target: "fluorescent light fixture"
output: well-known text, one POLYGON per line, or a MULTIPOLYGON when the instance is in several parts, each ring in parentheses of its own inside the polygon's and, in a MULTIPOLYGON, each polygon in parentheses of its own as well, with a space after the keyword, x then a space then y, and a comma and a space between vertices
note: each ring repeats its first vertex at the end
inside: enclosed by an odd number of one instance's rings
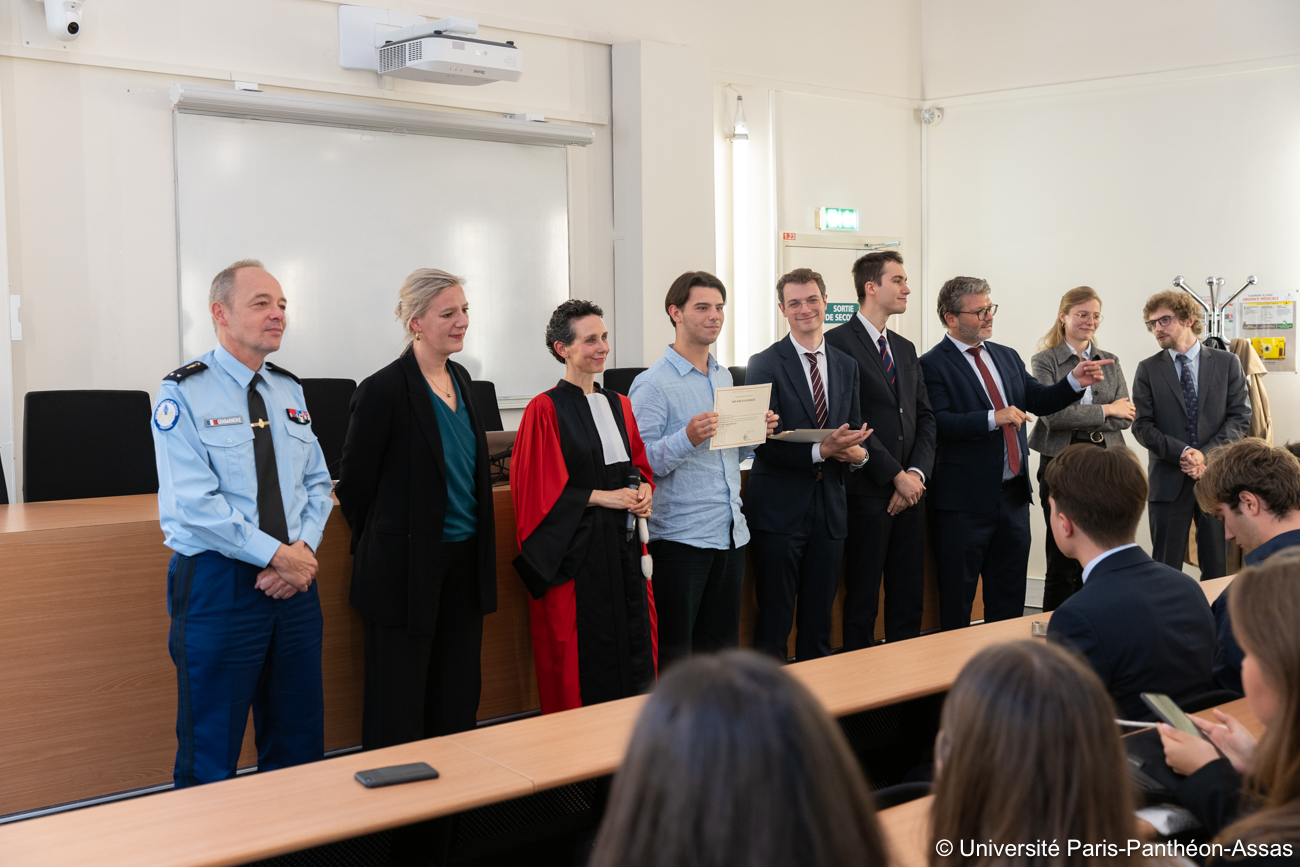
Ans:
POLYGON ((380 104, 304 98, 276 93, 256 92, 175 84, 170 91, 171 100, 178 112, 409 134, 495 141, 558 147, 592 145, 595 131, 586 126, 513 119, 495 116, 404 108, 380 104))

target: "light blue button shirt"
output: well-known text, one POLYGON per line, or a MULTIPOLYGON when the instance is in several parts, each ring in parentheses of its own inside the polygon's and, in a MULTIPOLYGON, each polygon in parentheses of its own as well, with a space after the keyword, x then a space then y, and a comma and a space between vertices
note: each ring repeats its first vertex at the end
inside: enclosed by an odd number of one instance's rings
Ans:
POLYGON ((746 545, 750 534, 741 509, 739 466, 750 448, 710 450, 708 440, 692 447, 685 428, 693 416, 714 410, 714 389, 733 385, 729 371, 709 355, 707 376, 669 346, 661 359, 634 379, 629 395, 656 485, 654 507, 648 522, 651 540, 664 539, 701 548, 724 549, 746 545))
MULTIPOLYGON (((1199 360, 1201 345, 1199 341, 1194 343, 1185 353, 1180 353, 1186 356, 1194 390, 1199 394, 1199 360)), ((1180 354, 1176 349, 1166 350, 1174 364, 1176 373, 1181 383, 1182 366, 1176 357, 1180 354)))
POLYGON ((1096 557, 1084 567, 1081 578, 1081 583, 1085 584, 1093 571, 1104 559, 1118 552, 1131 548, 1138 547, 1137 543, 1129 543, 1105 551, 1096 557))
MULTIPOLYGON (((160 521, 167 547, 189 557, 209 550, 257 566, 267 566, 281 543, 258 528, 257 478, 253 444, 254 434, 248 408, 248 386, 255 373, 220 346, 199 358, 208 368, 176 381, 164 380, 155 405, 153 429, 159 484, 160 521)), ((330 477, 326 462, 311 425, 294 422, 288 411, 307 411, 301 386, 291 377, 262 367, 258 389, 268 412, 289 539, 303 541, 316 552, 332 505, 330 477)))

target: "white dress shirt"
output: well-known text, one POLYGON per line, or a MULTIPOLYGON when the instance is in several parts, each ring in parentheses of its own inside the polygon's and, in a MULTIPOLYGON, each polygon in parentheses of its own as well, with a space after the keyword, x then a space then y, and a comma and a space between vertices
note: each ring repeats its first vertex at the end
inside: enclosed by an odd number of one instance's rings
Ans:
MULTIPOLYGON (((805 353, 813 353, 821 380, 829 418, 829 407, 830 387, 824 339, 820 341, 816 349, 808 350, 799 343, 791 331, 789 339, 796 352, 801 363, 809 390, 809 394, 814 396, 815 404, 815 393, 812 383, 811 367, 812 363, 805 353)), ((824 462, 820 449, 821 443, 813 443, 812 448, 812 459, 815 464, 824 462)), ((854 469, 860 468, 869 460, 869 455, 859 463, 849 465, 854 469)))
POLYGON ((1096 557, 1092 560, 1084 567, 1081 581, 1085 585, 1094 568, 1103 560, 1111 555, 1129 548, 1138 547, 1136 542, 1109 549, 1096 557))
MULTIPOLYGON (((855 314, 866 329, 877 352, 879 351, 879 340, 883 334, 891 358, 895 358, 887 328, 882 331, 878 331, 875 326, 859 311, 855 314)), ((915 472, 924 485, 927 476, 917 467, 908 467, 907 472, 915 472)), ((896 358, 894 362, 896 377, 897 375, 897 363, 896 358)))

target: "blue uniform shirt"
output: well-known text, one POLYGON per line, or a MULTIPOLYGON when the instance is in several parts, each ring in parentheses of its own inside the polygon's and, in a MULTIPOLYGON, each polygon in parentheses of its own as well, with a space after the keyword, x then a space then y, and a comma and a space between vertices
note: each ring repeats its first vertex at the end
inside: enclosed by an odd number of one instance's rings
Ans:
MULTIPOLYGON (((197 359, 208 367, 178 380, 164 380, 155 406, 153 428, 158 476, 160 521, 168 548, 189 557, 209 550, 257 566, 267 566, 281 543, 258 528, 257 479, 253 445, 254 435, 248 405, 248 386, 255 373, 220 346, 197 359)), ((258 389, 268 412, 289 538, 303 541, 316 552, 332 505, 332 486, 326 462, 310 423, 295 422, 296 414, 307 410, 301 386, 293 378, 262 366, 258 389)))

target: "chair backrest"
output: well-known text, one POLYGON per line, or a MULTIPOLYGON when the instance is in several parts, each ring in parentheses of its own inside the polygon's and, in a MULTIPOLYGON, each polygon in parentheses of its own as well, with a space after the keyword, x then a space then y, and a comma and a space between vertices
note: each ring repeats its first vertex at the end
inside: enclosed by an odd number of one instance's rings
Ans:
POLYGON ((337 479, 350 418, 350 402, 357 383, 350 379, 320 378, 305 378, 301 380, 307 410, 311 416, 313 430, 316 434, 332 478, 337 479))
POLYGON ((24 403, 23 500, 30 502, 157 493, 158 482, 151 429, 152 407, 150 395, 143 391, 96 390, 28 391, 24 403))
POLYGON ((746 366, 730 366, 728 369, 732 376, 734 386, 745 386, 746 366))
POLYGON ((471 380, 471 398, 485 431, 503 431, 504 427, 494 383, 486 380, 471 380))
POLYGON ((628 394, 633 381, 637 375, 643 372, 646 368, 639 367, 635 368, 617 368, 606 370, 604 374, 604 387, 608 389, 624 395, 628 394))

